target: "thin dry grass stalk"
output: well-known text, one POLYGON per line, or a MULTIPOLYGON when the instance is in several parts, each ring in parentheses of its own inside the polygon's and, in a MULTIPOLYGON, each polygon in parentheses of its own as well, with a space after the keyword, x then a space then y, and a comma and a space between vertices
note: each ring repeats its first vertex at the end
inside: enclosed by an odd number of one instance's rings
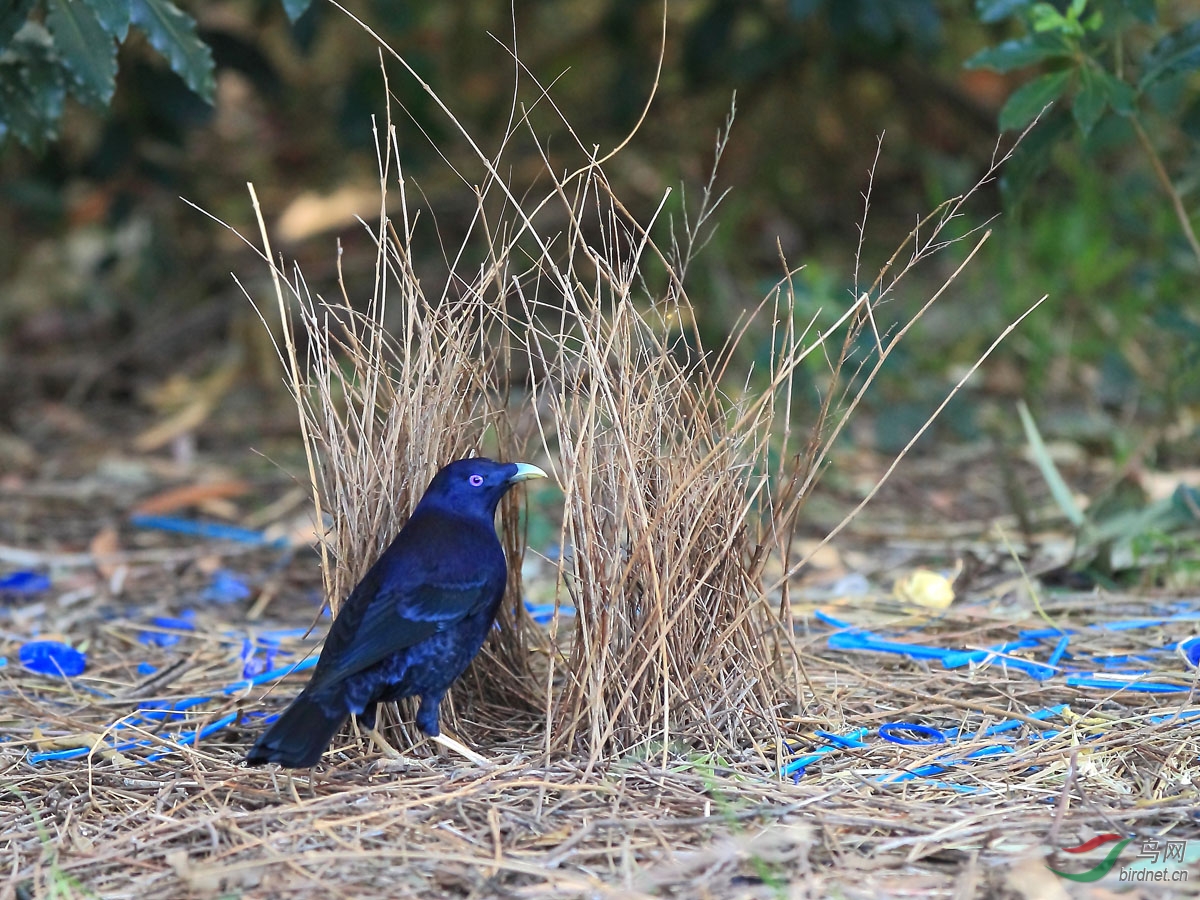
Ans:
MULTIPOLYGON (((796 322, 789 274, 714 355, 703 346, 683 280, 716 203, 710 178, 697 214, 663 252, 640 223, 616 199, 595 155, 578 146, 585 163, 568 176, 544 155, 548 192, 521 192, 498 176, 512 131, 489 159, 443 105, 485 172, 475 218, 448 266, 447 283, 438 302, 428 302, 410 262, 413 227, 391 119, 379 144, 381 212, 372 236, 378 248, 375 288, 365 313, 353 309, 344 283, 337 304, 311 297, 298 272, 288 285, 308 344, 309 363, 301 376, 293 328, 279 287, 287 361, 310 458, 317 511, 329 510, 335 526, 325 543, 327 591, 335 608, 409 512, 415 497, 439 465, 480 447, 486 431, 503 440, 499 455, 509 455, 519 428, 512 413, 512 346, 523 347, 529 377, 516 396, 518 410, 527 400, 565 495, 559 582, 578 612, 569 636, 554 622, 539 701, 532 686, 530 645, 544 642, 520 613, 519 561, 523 550, 514 505, 505 506, 514 602, 504 614, 505 636, 484 666, 501 677, 474 683, 509 686, 495 695, 511 705, 515 696, 544 706, 547 751, 585 751, 591 761, 637 749, 666 751, 677 742, 739 754, 747 746, 778 744, 780 714, 803 701, 788 598, 792 538, 798 514, 836 440, 895 345, 955 279, 953 274, 909 321, 881 322, 878 307, 917 264, 967 235, 946 236, 976 189, 941 206, 919 223, 870 286, 830 322, 796 322), (793 447, 792 401, 796 369, 818 348, 827 354, 831 383, 804 447, 793 447), (769 363, 734 392, 728 368, 744 335, 765 325, 773 335, 769 363), (399 186, 399 234, 385 211, 392 168, 399 186), (772 553, 782 558, 781 577, 765 588, 762 575, 772 553), (389 301, 402 309, 390 336, 383 327, 389 301), (870 352, 854 356, 868 322, 875 339, 870 352), (463 274, 466 259, 483 259, 477 271, 463 274), (520 315, 507 313, 509 297, 520 301, 520 315), (852 390, 846 367, 859 375, 852 390)), ((732 113, 717 141, 718 162, 732 124, 732 113)), ((998 156, 979 184, 989 180, 1005 157, 998 156)))
POLYGON ((779 423, 773 398, 800 358, 796 345, 776 358, 768 386, 733 399, 717 390, 713 358, 676 324, 692 317, 686 295, 672 286, 662 298, 634 300, 642 249, 631 226, 603 192, 604 179, 596 169, 568 207, 572 252, 556 271, 570 283, 560 307, 529 299, 526 305, 535 404, 549 410, 549 430, 558 452, 564 499, 564 585, 578 613, 560 673, 564 685, 551 704, 548 724, 553 748, 585 750, 593 760, 639 748, 664 752, 677 742, 739 754, 757 738, 773 737, 785 673, 779 664, 780 631, 752 570, 753 550, 761 540, 759 506, 766 488, 770 439, 779 423), (598 226, 602 237, 593 246, 585 234, 598 226))

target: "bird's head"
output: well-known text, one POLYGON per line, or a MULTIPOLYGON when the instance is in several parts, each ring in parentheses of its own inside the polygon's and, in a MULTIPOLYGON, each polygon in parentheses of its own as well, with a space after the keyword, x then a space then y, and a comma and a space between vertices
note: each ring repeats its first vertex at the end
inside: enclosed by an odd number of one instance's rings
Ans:
POLYGON ((445 466, 435 475, 416 509, 432 506, 460 513, 476 513, 488 517, 493 517, 501 498, 514 484, 531 479, 547 477, 545 472, 536 466, 524 463, 501 463, 478 457, 455 461, 445 466))

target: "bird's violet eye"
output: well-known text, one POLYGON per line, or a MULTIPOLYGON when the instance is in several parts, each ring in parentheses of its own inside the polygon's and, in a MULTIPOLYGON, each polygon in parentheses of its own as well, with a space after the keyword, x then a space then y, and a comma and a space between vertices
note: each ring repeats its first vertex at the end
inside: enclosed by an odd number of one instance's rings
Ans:
POLYGON ((468 479, 470 485, 477 488, 483 484, 484 480, 483 476, 476 474, 471 474, 468 479))

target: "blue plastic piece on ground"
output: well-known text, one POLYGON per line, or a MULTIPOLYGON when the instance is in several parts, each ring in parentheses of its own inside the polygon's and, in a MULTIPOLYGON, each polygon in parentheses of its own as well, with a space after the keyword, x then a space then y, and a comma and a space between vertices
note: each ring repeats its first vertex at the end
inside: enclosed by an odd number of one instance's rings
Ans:
POLYGON ((854 737, 842 736, 823 730, 818 729, 814 733, 819 737, 838 747, 847 748, 864 748, 868 746, 866 743, 854 737))
MULTIPOLYGON (((808 754, 789 761, 781 769, 781 776, 796 775, 801 775, 806 767, 819 760, 825 755, 841 749, 836 743, 826 746, 817 748, 808 754)), ((839 736, 840 742, 844 745, 848 742, 858 742, 870 732, 867 728, 859 728, 845 735, 839 736)))
POLYGON ((917 723, 895 722, 879 725, 878 732, 881 737, 891 742, 904 745, 915 745, 944 744, 947 739, 945 734, 937 729, 917 723), (918 739, 905 736, 906 734, 919 735, 918 739))
POLYGON ((1194 667, 1200 666, 1200 636, 1194 636, 1178 643, 1178 649, 1182 651, 1189 664, 1194 667))
POLYGON ((320 657, 314 655, 295 663, 282 666, 228 685, 221 692, 226 695, 230 695, 268 681, 285 676, 294 672, 303 671, 315 667, 320 657))
POLYGON ((50 589, 51 585, 50 579, 41 573, 30 571, 16 571, 0 577, 0 593, 22 594, 24 595, 40 593, 50 589))
POLYGON ((868 650, 906 655, 918 658, 943 659, 948 654, 960 652, 938 647, 886 639, 870 632, 833 633, 827 640, 827 645, 832 649, 857 650, 868 650))
POLYGON ((143 662, 138 665, 137 670, 138 675, 143 676, 148 676, 153 674, 158 670, 155 666, 147 662, 143 662))
POLYGON ((840 620, 819 609, 815 609, 814 616, 820 621, 835 628, 848 629, 853 629, 855 626, 842 620, 840 620))
MULTIPOLYGON (((185 610, 180 617, 157 616, 152 619, 152 624, 161 628, 172 629, 179 631, 194 631, 195 627, 194 623, 195 613, 191 610, 185 610)), ((138 641, 146 645, 165 647, 172 646, 178 643, 182 637, 178 634, 161 632, 144 631, 139 634, 138 641)))
POLYGON ((1182 685, 1148 681, 1136 681, 1113 677, 1112 673, 1092 673, 1067 677, 1067 684, 1073 686, 1120 690, 1144 693, 1189 693, 1193 688, 1189 685, 1182 685))
POLYGON ((1070 638, 1070 634, 1062 634, 1055 646, 1055 647, 1047 661, 1047 666, 1057 667, 1065 654, 1070 638))
POLYGON ((553 619, 556 613, 562 616, 574 616, 576 612, 574 607, 566 605, 560 605, 556 608, 555 604, 534 604, 525 599, 524 604, 526 610, 537 624, 547 624, 553 619))
POLYGON ((130 522, 137 527, 155 529, 205 538, 268 546, 287 546, 286 537, 268 541, 263 532, 220 523, 204 522, 171 516, 145 515, 133 515, 130 522))
POLYGON ((233 603, 247 599, 252 595, 252 590, 237 573, 221 568, 213 573, 211 582, 202 595, 205 600, 222 604, 233 603))
POLYGON ((86 669, 86 655, 62 642, 42 640, 28 642, 21 647, 19 653, 20 662, 28 670, 39 674, 64 677, 72 677, 80 675, 86 669))

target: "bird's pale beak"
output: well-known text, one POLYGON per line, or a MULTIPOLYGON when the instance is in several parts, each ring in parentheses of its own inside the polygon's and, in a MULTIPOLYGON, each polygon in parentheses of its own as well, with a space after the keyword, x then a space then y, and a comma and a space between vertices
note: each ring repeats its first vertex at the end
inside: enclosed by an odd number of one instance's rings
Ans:
POLYGON ((517 471, 508 479, 508 483, 512 484, 537 478, 544 478, 548 477, 546 472, 534 465, 522 463, 515 463, 517 471))

